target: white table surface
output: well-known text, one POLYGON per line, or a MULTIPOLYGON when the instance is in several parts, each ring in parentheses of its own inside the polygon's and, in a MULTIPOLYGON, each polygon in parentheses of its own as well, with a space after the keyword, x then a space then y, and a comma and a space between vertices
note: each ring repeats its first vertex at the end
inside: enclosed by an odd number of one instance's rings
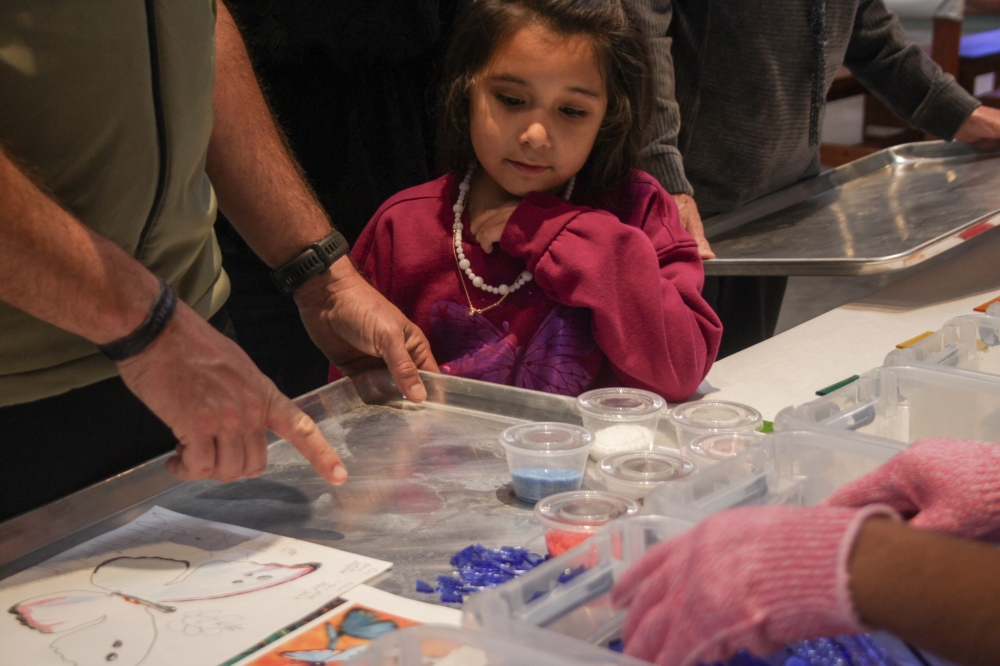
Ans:
POLYGON ((704 398, 731 400, 756 407, 768 421, 783 407, 801 404, 815 398, 815 391, 882 364, 886 355, 898 344, 924 332, 937 330, 952 317, 973 313, 973 308, 1000 294, 1000 230, 995 230, 959 249, 957 255, 931 265, 858 301, 838 308, 716 363, 699 390, 704 398))

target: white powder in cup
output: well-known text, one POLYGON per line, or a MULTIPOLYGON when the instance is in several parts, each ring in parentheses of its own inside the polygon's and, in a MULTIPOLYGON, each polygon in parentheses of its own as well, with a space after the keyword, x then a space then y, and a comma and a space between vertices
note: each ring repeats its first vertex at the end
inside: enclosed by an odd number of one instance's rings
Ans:
POLYGON ((589 454, 593 460, 598 461, 611 454, 621 451, 648 449, 652 447, 653 439, 653 433, 649 428, 638 425, 621 424, 602 429, 596 432, 594 442, 590 449, 589 454))

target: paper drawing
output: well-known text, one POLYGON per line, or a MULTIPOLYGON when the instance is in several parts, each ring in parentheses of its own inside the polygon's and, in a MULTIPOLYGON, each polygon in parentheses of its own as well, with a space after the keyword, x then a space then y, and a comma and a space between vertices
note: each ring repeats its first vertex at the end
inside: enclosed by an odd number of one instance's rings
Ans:
MULTIPOLYGON (((40 565, 45 577, 29 570, 0 583, 0 603, 10 611, 0 626, 0 643, 14 645, 20 663, 89 666, 93 664, 140 665, 175 664, 215 666, 276 630, 305 616, 329 599, 388 568, 388 563, 282 537, 190 518, 157 507, 128 525, 40 565)), ((7 663, 8 654, 4 651, 0 663, 7 663)))
MULTIPOLYGON (((107 595, 59 592, 30 599, 15 605, 9 610, 24 626, 46 634, 72 632, 50 644, 63 659, 79 665, 112 661, 131 666, 140 664, 155 641, 156 627, 152 612, 171 613, 177 610, 176 603, 241 595, 283 584, 309 574, 320 567, 317 563, 296 564, 291 566, 243 561, 211 561, 192 569, 190 562, 158 557, 117 557, 97 565, 90 577, 91 584, 108 591, 107 595), (92 642, 97 649, 87 649, 92 642), (128 649, 123 648, 127 637, 128 649)), ((190 635, 219 633, 199 630, 192 632, 184 629, 190 635)))
POLYGON ((461 611, 399 597, 366 585, 360 585, 344 595, 346 604, 340 606, 239 662, 237 666, 329 666, 345 662, 366 648, 371 641, 397 628, 403 628, 427 622, 459 626, 461 619, 461 611))
POLYGON ((168 628, 175 631, 181 631, 190 636, 202 634, 210 636, 225 631, 232 631, 241 629, 240 623, 244 617, 235 614, 225 615, 219 610, 201 612, 191 611, 186 613, 181 617, 168 623, 168 628))
POLYGON ((343 663, 363 650, 371 641, 397 628, 412 626, 421 623, 360 605, 353 605, 345 610, 339 609, 317 624, 248 663, 254 666, 327 666, 343 663))

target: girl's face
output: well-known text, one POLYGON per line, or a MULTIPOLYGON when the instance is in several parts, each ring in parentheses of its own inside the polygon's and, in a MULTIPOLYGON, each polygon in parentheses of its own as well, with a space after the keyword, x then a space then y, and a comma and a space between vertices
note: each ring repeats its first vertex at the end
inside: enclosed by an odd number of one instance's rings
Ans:
POLYGON ((486 68, 475 78, 470 97, 470 126, 473 148, 480 163, 488 175, 510 194, 520 198, 531 192, 555 192, 583 167, 593 147, 607 107, 607 91, 591 41, 584 35, 560 36, 537 24, 532 24, 517 31, 496 50, 486 68))

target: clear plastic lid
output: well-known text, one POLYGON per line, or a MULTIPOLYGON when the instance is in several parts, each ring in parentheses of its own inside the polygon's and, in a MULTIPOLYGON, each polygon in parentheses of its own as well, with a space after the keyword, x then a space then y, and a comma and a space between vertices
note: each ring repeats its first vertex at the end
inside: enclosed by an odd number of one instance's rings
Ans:
POLYGON ((675 424, 686 428, 709 431, 732 430, 755 430, 761 428, 763 419, 760 412, 753 408, 739 403, 717 400, 701 400, 682 404, 673 409, 669 418, 675 424))
POLYGON ((591 432, 579 426, 555 422, 539 422, 512 426, 504 430, 500 435, 499 440, 504 446, 531 452, 544 454, 548 453, 557 454, 579 451, 588 448, 592 444, 594 437, 591 432))
POLYGON ((535 505, 534 513, 545 528, 566 529, 572 531, 594 531, 612 520, 626 515, 630 516, 638 513, 639 509, 638 505, 630 499, 613 493, 594 491, 572 491, 546 497, 535 505))
POLYGON ((690 474, 694 469, 694 464, 679 454, 662 450, 658 451, 641 450, 614 453, 602 459, 597 467, 598 478, 611 487, 622 484, 646 487, 659 483, 680 479, 690 474))
POLYGON ((749 448, 759 445, 766 435, 756 432, 728 432, 712 433, 701 435, 692 440, 690 447, 692 453, 698 456, 718 460, 724 460, 735 456, 749 448))
POLYGON ((633 421, 649 419, 659 414, 664 408, 666 403, 660 396, 644 390, 622 387, 612 387, 585 392, 577 398, 577 405, 580 412, 587 415, 592 415, 604 419, 619 421, 633 421))

